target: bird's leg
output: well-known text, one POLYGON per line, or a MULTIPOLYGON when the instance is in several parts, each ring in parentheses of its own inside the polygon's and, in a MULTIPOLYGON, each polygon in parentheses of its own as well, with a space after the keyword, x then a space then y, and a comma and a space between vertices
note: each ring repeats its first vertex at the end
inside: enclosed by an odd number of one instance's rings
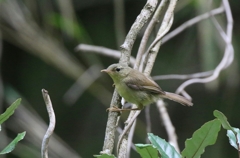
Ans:
POLYGON ((116 112, 120 112, 122 110, 116 106, 112 106, 114 107, 107 108, 106 111, 116 112))

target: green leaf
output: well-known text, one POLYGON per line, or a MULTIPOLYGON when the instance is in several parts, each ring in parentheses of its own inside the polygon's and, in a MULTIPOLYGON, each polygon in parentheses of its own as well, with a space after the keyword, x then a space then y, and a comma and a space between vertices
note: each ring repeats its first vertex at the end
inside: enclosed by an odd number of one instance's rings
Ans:
POLYGON ((238 128, 234 128, 232 129, 236 132, 235 133, 231 130, 227 130, 227 136, 229 137, 229 141, 231 145, 239 151, 240 151, 240 146, 239 148, 240 140, 240 130, 238 128))
POLYGON ((0 152, 0 155, 10 153, 15 147, 19 141, 23 139, 26 133, 27 132, 21 132, 23 133, 19 133, 15 139, 6 147, 0 152))
POLYGON ((104 154, 102 155, 93 155, 94 157, 101 158, 117 158, 113 155, 104 154))
POLYGON ((0 125, 8 119, 14 112, 14 111, 19 105, 21 101, 21 98, 17 99, 14 103, 13 102, 9 108, 7 108, 7 109, 4 113, 0 115, 0 125))
POLYGON ((217 117, 220 121, 224 129, 229 130, 233 130, 234 133, 234 130, 233 129, 227 120, 227 117, 221 112, 217 110, 214 110, 214 116, 217 117))
POLYGON ((135 144, 136 146, 137 151, 141 156, 143 158, 159 158, 158 156, 158 152, 156 148, 151 144, 135 144))
POLYGON ((174 149, 175 148, 163 139, 159 138, 161 137, 156 136, 151 133, 148 133, 148 138, 153 145, 154 146, 156 147, 160 154, 161 154, 162 158, 179 158, 181 157, 179 153, 174 149))
POLYGON ((240 151, 240 145, 239 147, 240 139, 240 130, 237 128, 232 127, 228 121, 227 122, 227 117, 221 112, 217 110, 214 111, 214 116, 218 118, 221 121, 223 128, 227 130, 227 136, 229 137, 229 141, 231 145, 239 151, 240 151))
POLYGON ((204 124, 201 128, 194 132, 192 138, 186 140, 185 143, 185 148, 182 152, 182 156, 188 158, 199 158, 202 153, 204 153, 206 147, 215 143, 218 135, 219 130, 220 132, 221 125, 220 121, 218 119, 214 119, 214 120, 208 122, 204 124))

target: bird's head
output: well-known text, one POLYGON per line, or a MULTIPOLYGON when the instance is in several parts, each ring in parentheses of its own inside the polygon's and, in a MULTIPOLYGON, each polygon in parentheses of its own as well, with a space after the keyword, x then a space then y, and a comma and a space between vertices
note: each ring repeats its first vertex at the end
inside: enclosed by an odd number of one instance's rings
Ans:
POLYGON ((128 67, 127 65, 121 64, 113 64, 111 65, 106 69, 101 70, 101 72, 105 72, 110 75, 110 76, 114 81, 115 82, 121 81, 129 74, 132 69, 133 68, 128 67))

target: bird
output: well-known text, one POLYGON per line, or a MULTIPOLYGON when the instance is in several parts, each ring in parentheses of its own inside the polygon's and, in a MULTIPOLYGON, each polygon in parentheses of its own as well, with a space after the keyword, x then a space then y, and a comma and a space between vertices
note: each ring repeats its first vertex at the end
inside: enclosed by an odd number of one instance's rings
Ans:
POLYGON ((191 101, 184 97, 174 93, 163 91, 157 83, 149 76, 147 76, 139 71, 128 66, 128 65, 124 64, 116 63, 118 64, 113 64, 111 65, 106 69, 101 70, 101 72, 104 72, 108 74, 112 79, 114 83, 113 85, 114 85, 119 95, 124 98, 127 102, 135 104, 138 108, 126 109, 121 109, 115 106, 107 109, 107 110, 112 111, 123 111, 138 110, 142 110, 145 106, 157 101, 161 98, 172 100, 186 106, 193 106, 193 103, 191 101))

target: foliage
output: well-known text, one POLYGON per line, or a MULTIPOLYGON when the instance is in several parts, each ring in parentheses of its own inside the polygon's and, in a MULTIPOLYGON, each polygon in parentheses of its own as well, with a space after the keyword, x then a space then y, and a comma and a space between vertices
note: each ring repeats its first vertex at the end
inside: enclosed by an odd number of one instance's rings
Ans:
POLYGON ((23 133, 19 133, 15 139, 6 147, 0 152, 0 154, 5 154, 9 153, 14 149, 18 142, 24 138, 26 133, 27 132, 21 132, 23 133))
POLYGON ((185 148, 182 152, 182 156, 185 157, 189 158, 192 157, 200 157, 202 153, 203 154, 205 149, 207 146, 215 144, 215 143, 217 139, 218 133, 220 130, 221 124, 219 120, 215 119, 213 120, 208 122, 204 124, 201 128, 194 132, 192 138, 186 140, 185 143, 185 148))
POLYGON ((151 144, 135 144, 136 146, 137 152, 142 156, 140 157, 149 158, 158 158, 158 152, 156 148, 151 144))
POLYGON ((13 114, 15 110, 19 105, 21 101, 21 99, 17 99, 13 104, 12 102, 12 105, 8 108, 7 109, 4 113, 0 115, 0 125, 4 122, 13 114))
POLYGON ((137 151, 141 156, 143 158, 158 158, 158 157, 157 153, 156 155, 157 149, 160 154, 162 158, 178 158, 182 157, 191 158, 199 158, 204 153, 205 149, 207 146, 215 144, 216 141, 220 130, 221 124, 223 128, 227 130, 227 136, 229 137, 229 141, 232 146, 238 150, 240 149, 240 130, 237 128, 232 127, 227 120, 226 116, 222 113, 219 111, 215 110, 213 115, 217 118, 206 123, 200 128, 194 132, 192 138, 186 140, 185 143, 185 148, 181 153, 181 155, 167 142, 163 139, 159 138, 159 137, 154 135, 151 133, 148 134, 148 137, 152 144, 136 144, 137 150, 137 151))
MULTIPOLYGON (((0 125, 8 119, 14 112, 16 108, 20 105, 21 99, 17 99, 14 103, 13 102, 9 108, 7 108, 7 109, 4 113, 0 115, 0 125)), ((15 147, 19 141, 23 139, 26 133, 27 132, 21 132, 23 133, 19 133, 15 139, 0 152, 0 155, 10 153, 15 147)), ((1 131, 1 127, 0 129, 1 131)))

